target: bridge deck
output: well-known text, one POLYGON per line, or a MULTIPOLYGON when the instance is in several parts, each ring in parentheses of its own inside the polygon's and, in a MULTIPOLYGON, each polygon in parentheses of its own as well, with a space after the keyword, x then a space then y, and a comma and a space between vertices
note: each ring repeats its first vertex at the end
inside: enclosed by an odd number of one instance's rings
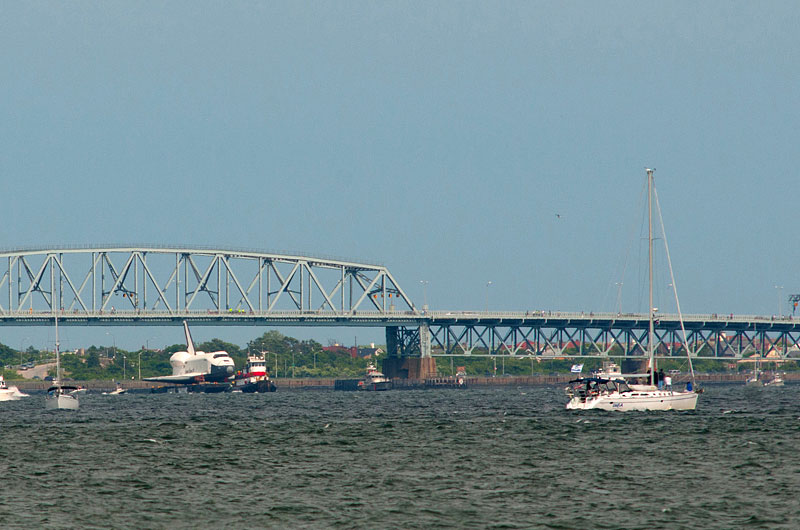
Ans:
MULTIPOLYGON (((549 328, 560 327, 624 329, 647 329, 649 317, 645 314, 592 313, 551 311, 509 312, 438 311, 421 312, 417 311, 374 312, 366 311, 337 312, 329 311, 222 311, 160 311, 146 310, 82 311, 76 310, 58 312, 59 322, 66 325, 170 325, 186 320, 195 325, 294 325, 323 326, 408 326, 426 324, 430 326, 455 325, 486 326, 528 326, 549 328)), ((800 318, 750 315, 684 315, 684 327, 688 330, 733 331, 789 331, 800 330, 800 318)), ((55 314, 50 311, 0 311, 0 325, 51 325, 55 314)), ((664 314, 655 319, 655 329, 676 330, 681 329, 678 315, 664 314)))

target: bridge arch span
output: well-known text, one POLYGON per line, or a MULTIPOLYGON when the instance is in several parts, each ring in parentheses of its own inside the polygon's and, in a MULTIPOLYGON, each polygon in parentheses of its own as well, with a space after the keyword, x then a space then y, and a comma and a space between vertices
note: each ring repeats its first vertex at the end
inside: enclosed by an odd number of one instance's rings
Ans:
POLYGON ((332 317, 369 313, 380 315, 405 311, 416 312, 415 306, 388 269, 381 265, 328 257, 216 247, 133 245, 105 245, 88 247, 24 248, 0 252, 0 316, 5 323, 52 315, 57 312, 67 323, 71 319, 88 323, 122 317, 165 319, 195 318, 199 315, 224 315, 228 318, 242 318, 257 314, 263 316, 286 312, 325 315, 332 317))

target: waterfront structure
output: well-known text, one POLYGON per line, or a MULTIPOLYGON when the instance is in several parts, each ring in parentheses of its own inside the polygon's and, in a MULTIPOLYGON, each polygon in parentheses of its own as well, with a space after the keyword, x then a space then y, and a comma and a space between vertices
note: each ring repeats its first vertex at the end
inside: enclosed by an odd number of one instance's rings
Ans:
MULTIPOLYGON (((584 357, 642 357, 648 348, 648 314, 552 311, 539 309, 511 312, 467 311, 433 311, 418 308, 386 266, 343 259, 264 251, 174 246, 125 246, 19 249, 0 252, 0 326, 51 326, 57 311, 61 325, 137 326, 178 325, 187 320, 191 325, 383 327, 386 331, 387 357, 399 372, 407 369, 409 376, 429 374, 430 362, 403 368, 404 359, 438 356, 527 356, 539 358, 584 357)), ((800 355, 800 320, 791 316, 683 315, 691 357, 740 359, 764 351, 787 360, 800 355)), ((652 337, 656 357, 684 357, 678 315, 657 314, 652 337)), ((397 374, 383 366, 387 375, 397 374)))

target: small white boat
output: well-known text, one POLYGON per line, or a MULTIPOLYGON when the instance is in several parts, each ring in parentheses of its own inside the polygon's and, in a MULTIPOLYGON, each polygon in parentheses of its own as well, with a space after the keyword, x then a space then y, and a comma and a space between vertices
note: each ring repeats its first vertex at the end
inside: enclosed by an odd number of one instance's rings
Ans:
POLYGON ((62 386, 60 382, 61 378, 60 359, 58 333, 58 323, 56 314, 55 319, 55 339, 56 365, 56 379, 52 387, 48 389, 45 399, 45 410, 79 410, 79 405, 78 397, 74 392, 80 388, 76 386, 62 386))
POLYGON ((764 382, 764 386, 784 386, 784 381, 781 374, 777 372, 775 372, 764 382))
POLYGON ((4 376, 0 376, 0 401, 7 401, 18 400, 23 397, 28 397, 28 395, 22 392, 15 386, 8 386, 3 377, 4 376))
POLYGON ((624 379, 622 372, 619 366, 615 362, 611 361, 604 361, 601 369, 596 371, 592 371, 592 376, 595 377, 613 380, 620 379, 624 379))
POLYGON ((754 370, 753 374, 748 377, 745 382, 746 386, 763 386, 764 384, 760 377, 761 373, 759 370, 759 363, 760 355, 756 353, 755 359, 754 370))
POLYGON ((102 395, 119 395, 124 394, 126 393, 126 389, 124 389, 120 383, 116 383, 116 387, 113 391, 109 392, 103 392, 102 395))
POLYGON ((62 386, 57 384, 48 389, 45 401, 45 406, 46 410, 79 410, 79 402, 77 397, 72 392, 77 389, 77 387, 69 386, 62 386))
POLYGON ((759 387, 764 385, 764 383, 759 379, 759 375, 757 373, 753 375, 752 375, 747 378, 745 382, 746 386, 755 387, 759 387))

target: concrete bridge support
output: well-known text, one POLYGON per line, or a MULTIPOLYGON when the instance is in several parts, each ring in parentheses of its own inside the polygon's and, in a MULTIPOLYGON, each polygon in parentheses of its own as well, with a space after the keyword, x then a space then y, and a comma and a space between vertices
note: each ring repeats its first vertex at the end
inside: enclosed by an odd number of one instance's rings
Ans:
POLYGON ((431 339, 430 330, 428 324, 423 324, 417 329, 410 329, 399 327, 386 327, 387 358, 383 361, 382 370, 387 377, 398 378, 425 379, 437 376, 435 359, 431 356, 431 339))

